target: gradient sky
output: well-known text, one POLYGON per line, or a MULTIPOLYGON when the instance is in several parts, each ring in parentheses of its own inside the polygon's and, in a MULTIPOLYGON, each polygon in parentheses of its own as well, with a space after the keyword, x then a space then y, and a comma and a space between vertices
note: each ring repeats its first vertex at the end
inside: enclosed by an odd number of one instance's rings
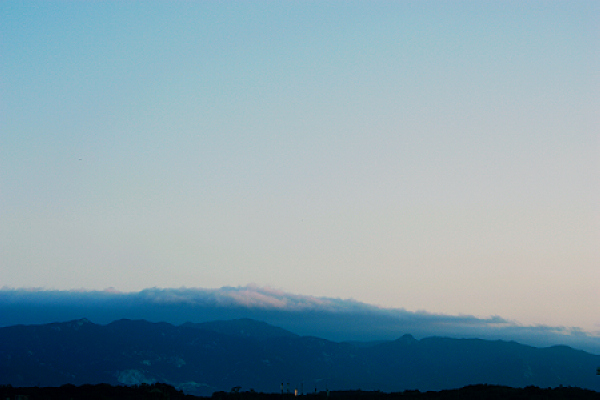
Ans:
POLYGON ((497 315, 523 323, 600 329, 600 1, 335 1, 180 2, 124 1, 4 1, 0 2, 0 286, 137 290, 149 287, 215 287, 255 284, 308 295, 348 298, 379 305, 448 314, 497 315))

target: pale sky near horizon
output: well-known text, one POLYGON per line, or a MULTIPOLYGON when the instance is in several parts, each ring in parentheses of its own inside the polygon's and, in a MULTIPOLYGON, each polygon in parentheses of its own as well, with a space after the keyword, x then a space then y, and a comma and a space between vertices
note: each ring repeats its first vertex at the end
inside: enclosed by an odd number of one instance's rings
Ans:
POLYGON ((600 2, 594 1, 258 1, 254 2, 0 1, 0 286, 140 290, 147 287, 215 287, 257 284, 300 294, 348 298, 378 305, 447 314, 497 315, 523 323, 600 329, 600 2))

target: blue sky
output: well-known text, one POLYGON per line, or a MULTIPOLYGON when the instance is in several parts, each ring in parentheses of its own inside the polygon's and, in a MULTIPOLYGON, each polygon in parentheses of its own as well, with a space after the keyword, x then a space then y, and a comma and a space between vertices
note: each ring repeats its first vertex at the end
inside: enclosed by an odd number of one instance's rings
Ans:
POLYGON ((527 325, 578 326, 590 331, 600 331, 600 175, 599 102, 600 6, 597 1, 416 2, 96 2, 3 2, 0 12, 0 286, 135 291, 148 287, 202 287, 243 286, 250 283, 307 295, 349 298, 378 305, 447 314, 498 315, 527 325))

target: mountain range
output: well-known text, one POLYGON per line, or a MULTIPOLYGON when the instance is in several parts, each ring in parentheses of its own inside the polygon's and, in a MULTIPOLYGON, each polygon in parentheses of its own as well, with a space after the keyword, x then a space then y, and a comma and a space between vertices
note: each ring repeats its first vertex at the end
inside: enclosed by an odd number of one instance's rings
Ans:
POLYGON ((600 331, 563 326, 528 325, 496 315, 484 316, 435 314, 424 311, 411 311, 400 308, 386 308, 349 299, 321 297, 289 293, 272 288, 250 285, 243 287, 225 287, 216 289, 196 288, 151 288, 136 292, 120 292, 110 289, 103 291, 76 290, 72 291, 56 291, 39 288, 20 289, 0 288, 0 328, 20 324, 41 324, 86 318, 95 323, 106 324, 119 319, 142 319, 153 322, 166 322, 177 325, 189 322, 200 323, 223 319, 252 319, 266 322, 304 336, 314 336, 338 342, 353 341, 393 340, 405 333, 409 333, 420 339, 433 336, 460 338, 477 338, 491 340, 511 340, 536 347, 546 347, 563 344, 595 354, 600 354, 600 331))
POLYGON ((122 319, 101 326, 84 318, 67 322, 32 325, 18 325, 0 328, 0 383, 16 386, 51 386, 105 383, 126 385, 159 382, 167 383, 190 394, 209 395, 217 391, 228 391, 234 387, 265 392, 291 391, 298 390, 305 393, 326 390, 379 390, 388 392, 407 390, 439 390, 456 388, 474 384, 489 384, 516 387, 536 386, 543 387, 574 386, 600 391, 600 376, 594 375, 600 363, 600 356, 565 346, 535 347, 504 340, 458 339, 443 337, 429 337, 418 340, 407 334, 396 339, 370 342, 338 342, 311 336, 302 336, 276 326, 252 319, 219 320, 210 322, 174 324, 122 319))

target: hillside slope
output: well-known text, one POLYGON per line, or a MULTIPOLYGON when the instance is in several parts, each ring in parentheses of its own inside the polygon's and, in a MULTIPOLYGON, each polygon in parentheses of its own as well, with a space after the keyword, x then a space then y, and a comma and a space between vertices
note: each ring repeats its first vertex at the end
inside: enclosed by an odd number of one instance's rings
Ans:
POLYGON ((235 386, 267 392, 278 392, 282 384, 308 392, 319 390, 369 390, 398 391, 410 389, 429 390, 449 389, 474 384, 488 384, 522 387, 533 385, 541 387, 574 386, 600 391, 600 379, 594 374, 600 363, 600 357, 564 346, 537 348, 511 342, 433 337, 417 340, 406 334, 397 340, 379 343, 368 346, 334 342, 310 336, 300 336, 258 321, 240 320, 177 326, 165 323, 152 323, 142 320, 119 320, 106 325, 99 325, 83 319, 70 322, 0 328, 0 383, 16 386, 57 386, 68 383, 79 385, 88 383, 131 384, 162 382, 170 384, 191 394, 209 395, 216 391, 229 390, 235 386))

